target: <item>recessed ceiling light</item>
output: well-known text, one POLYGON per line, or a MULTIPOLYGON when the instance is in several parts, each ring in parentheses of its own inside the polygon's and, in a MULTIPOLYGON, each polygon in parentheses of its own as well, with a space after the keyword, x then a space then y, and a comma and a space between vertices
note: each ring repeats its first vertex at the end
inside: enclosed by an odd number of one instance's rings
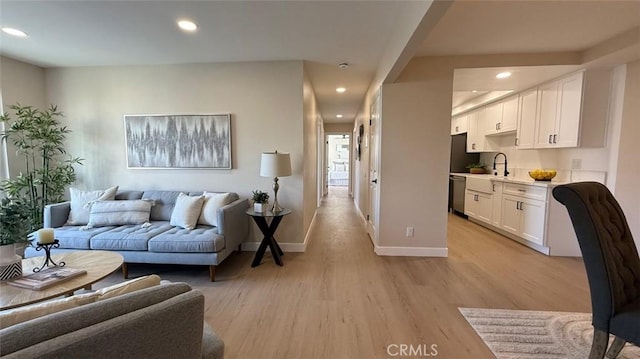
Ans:
POLYGON ((511 72, 501 72, 496 75, 496 78, 501 79, 507 78, 511 76, 512 75, 511 72))
POLYGON ((337 114, 336 116, 337 118, 341 118, 344 116, 341 114, 337 114))
POLYGON ((182 30, 190 32, 193 32, 197 30, 197 26, 194 22, 189 20, 184 19, 178 21, 178 25, 182 30))
POLYGON ((3 32, 13 36, 20 37, 24 38, 29 36, 24 32, 18 29, 7 27, 3 27, 2 30, 3 32))
POLYGON ((470 91, 473 93, 477 93, 479 91, 475 90, 470 91))
POLYGON ((346 88, 342 87, 338 87, 337 89, 336 87, 336 92, 340 93, 344 93, 346 90, 346 88))

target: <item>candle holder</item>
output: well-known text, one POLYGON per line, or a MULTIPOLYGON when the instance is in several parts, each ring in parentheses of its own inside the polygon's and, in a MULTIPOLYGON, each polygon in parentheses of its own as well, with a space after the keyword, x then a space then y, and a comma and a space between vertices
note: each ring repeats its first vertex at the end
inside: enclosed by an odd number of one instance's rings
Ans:
POLYGON ((51 248, 59 248, 59 240, 55 240, 50 243, 42 243, 38 242, 35 249, 38 251, 44 250, 46 255, 45 261, 43 265, 39 267, 34 268, 32 271, 36 273, 39 272, 45 268, 50 266, 50 264, 57 267, 62 267, 66 265, 66 263, 62 261, 56 263, 52 260, 51 255, 51 248))

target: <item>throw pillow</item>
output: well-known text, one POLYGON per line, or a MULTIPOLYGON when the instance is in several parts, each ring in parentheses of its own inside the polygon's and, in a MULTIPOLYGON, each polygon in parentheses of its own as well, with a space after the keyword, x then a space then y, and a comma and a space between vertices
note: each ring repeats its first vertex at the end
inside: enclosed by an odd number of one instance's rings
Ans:
POLYGON ((147 200, 115 200, 111 201, 98 201, 94 202, 91 208, 90 217, 87 227, 90 228, 94 227, 128 225, 142 224, 149 221, 151 208, 155 202, 147 200))
POLYGON ((198 222, 198 224, 213 226, 218 226, 218 215, 217 213, 218 209, 232 202, 230 193, 214 193, 205 191, 203 194, 204 198, 204 202, 200 216, 198 222))
POLYGON ((83 305, 129 293, 142 289, 158 285, 161 283, 159 275, 149 275, 106 287, 96 291, 73 296, 30 305, 0 312, 0 329, 6 328, 13 325, 24 322, 50 314, 77 307, 83 305))
POLYGON ((98 296, 98 300, 102 300, 133 292, 142 289, 154 286, 159 285, 161 281, 159 276, 154 274, 130 280, 97 290, 96 293, 98 296))
POLYGON ((91 206, 95 201, 102 200, 114 200, 118 187, 118 185, 105 190, 85 191, 70 187, 70 211, 67 223, 69 225, 86 225, 89 221, 91 206))
POLYGON ((190 230, 195 228, 204 202, 204 196, 189 196, 181 192, 177 199, 170 219, 170 225, 175 226, 190 230))
POLYGON ((31 320, 39 317, 58 312, 68 309, 73 308, 86 304, 95 302, 99 297, 94 293, 85 293, 87 294, 75 295, 67 298, 44 302, 30 305, 0 312, 0 329, 6 328, 13 325, 31 320))

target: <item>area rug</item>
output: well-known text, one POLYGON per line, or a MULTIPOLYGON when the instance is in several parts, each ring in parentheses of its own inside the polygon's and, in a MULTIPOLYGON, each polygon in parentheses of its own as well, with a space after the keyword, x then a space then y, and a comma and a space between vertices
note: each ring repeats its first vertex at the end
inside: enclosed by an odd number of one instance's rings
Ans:
MULTIPOLYGON (((487 309, 467 308, 457 308, 491 350, 497 359, 583 359, 588 358, 593 335, 593 328, 591 324, 591 314, 581 313, 487 309)), ((640 348, 627 344, 618 357, 620 359, 640 359, 640 348)))

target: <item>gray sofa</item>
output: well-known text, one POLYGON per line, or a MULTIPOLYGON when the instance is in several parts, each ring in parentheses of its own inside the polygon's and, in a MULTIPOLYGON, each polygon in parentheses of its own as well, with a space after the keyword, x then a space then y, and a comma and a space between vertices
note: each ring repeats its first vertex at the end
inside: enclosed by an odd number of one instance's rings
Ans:
MULTIPOLYGON (((66 225, 70 210, 70 202, 65 202, 46 206, 44 214, 44 228, 54 228, 55 238, 59 240, 60 248, 53 250, 57 252, 85 250, 107 250, 117 252, 124 257, 123 274, 127 278, 127 263, 173 264, 188 265, 208 265, 210 270, 210 280, 214 281, 216 267, 245 241, 249 232, 249 219, 245 212, 249 205, 248 199, 240 199, 236 193, 231 193, 233 201, 217 210, 218 227, 198 225, 193 231, 169 225, 172 212, 180 191, 121 191, 116 196, 116 200, 150 199, 156 202, 151 209, 149 226, 135 225, 111 226, 90 228, 66 225)), ((41 256, 43 251, 37 251, 32 247, 27 247, 25 257, 41 256)), ((188 195, 198 195, 203 192, 189 192, 188 195)))
POLYGON ((224 352, 224 343, 204 321, 204 299, 203 294, 184 283, 171 283, 139 290, 134 292, 50 314, 5 328, 0 331, 0 357, 5 358, 109 358, 172 358, 190 359, 201 358, 222 359, 224 352))

